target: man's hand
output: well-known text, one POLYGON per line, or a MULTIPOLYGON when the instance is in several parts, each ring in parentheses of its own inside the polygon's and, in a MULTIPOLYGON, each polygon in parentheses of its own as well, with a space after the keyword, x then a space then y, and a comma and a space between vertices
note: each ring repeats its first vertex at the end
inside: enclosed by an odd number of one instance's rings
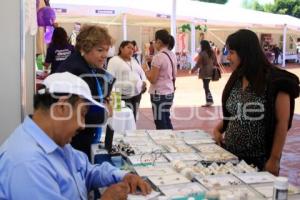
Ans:
POLYGON ((140 189, 142 194, 145 195, 149 194, 151 192, 151 188, 149 184, 146 182, 140 177, 136 175, 132 174, 128 174, 124 176, 123 182, 127 184, 130 189, 130 193, 136 193, 137 188, 139 188, 140 189))
POLYGON ((112 185, 106 189, 101 198, 101 200, 125 200, 127 199, 128 191, 129 193, 129 188, 127 184, 123 182, 120 182, 120 183, 112 185))

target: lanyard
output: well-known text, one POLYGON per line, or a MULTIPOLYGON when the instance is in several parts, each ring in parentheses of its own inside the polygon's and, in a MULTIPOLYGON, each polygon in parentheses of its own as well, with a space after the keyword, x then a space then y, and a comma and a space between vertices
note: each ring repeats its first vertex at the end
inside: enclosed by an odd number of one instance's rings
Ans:
MULTIPOLYGON (((103 102, 103 96, 101 87, 98 79, 96 75, 95 70, 92 69, 91 71, 93 74, 95 76, 97 89, 100 100, 100 102, 103 102)), ((95 144, 99 143, 101 139, 102 132, 102 128, 101 127, 97 127, 96 130, 96 132, 93 138, 93 139, 92 143, 95 144)))
POLYGON ((92 69, 91 71, 93 74, 95 76, 97 89, 99 98, 100 98, 100 102, 103 102, 103 95, 101 87, 98 79, 96 75, 95 70, 92 69))

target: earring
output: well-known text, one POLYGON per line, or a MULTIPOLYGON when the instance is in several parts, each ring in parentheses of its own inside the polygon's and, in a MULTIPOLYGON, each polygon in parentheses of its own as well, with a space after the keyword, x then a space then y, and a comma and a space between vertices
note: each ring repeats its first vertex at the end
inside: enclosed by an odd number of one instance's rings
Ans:
POLYGON ((82 50, 81 55, 82 56, 86 55, 85 54, 82 50))

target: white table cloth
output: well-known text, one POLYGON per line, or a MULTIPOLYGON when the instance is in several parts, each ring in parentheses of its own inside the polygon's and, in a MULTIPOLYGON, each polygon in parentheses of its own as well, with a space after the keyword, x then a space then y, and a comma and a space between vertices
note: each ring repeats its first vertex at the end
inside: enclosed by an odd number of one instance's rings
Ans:
POLYGON ((123 108, 119 111, 114 110, 113 115, 112 117, 108 119, 108 122, 114 130, 115 132, 119 132, 121 133, 127 130, 136 130, 136 125, 133 113, 131 109, 127 107, 123 108))

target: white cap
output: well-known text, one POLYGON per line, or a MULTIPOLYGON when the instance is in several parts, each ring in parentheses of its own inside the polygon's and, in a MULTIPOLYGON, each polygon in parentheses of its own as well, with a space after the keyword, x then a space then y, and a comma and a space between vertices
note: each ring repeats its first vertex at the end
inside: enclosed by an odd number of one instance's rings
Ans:
POLYGON ((47 92, 52 93, 61 93, 72 94, 77 95, 87 100, 93 104, 99 107, 105 108, 106 107, 102 104, 93 99, 90 89, 88 85, 84 80, 79 77, 68 72, 65 72, 61 73, 55 73, 48 76, 43 82, 43 84, 46 88, 47 89, 42 89, 38 91, 39 94, 43 94, 47 92))

